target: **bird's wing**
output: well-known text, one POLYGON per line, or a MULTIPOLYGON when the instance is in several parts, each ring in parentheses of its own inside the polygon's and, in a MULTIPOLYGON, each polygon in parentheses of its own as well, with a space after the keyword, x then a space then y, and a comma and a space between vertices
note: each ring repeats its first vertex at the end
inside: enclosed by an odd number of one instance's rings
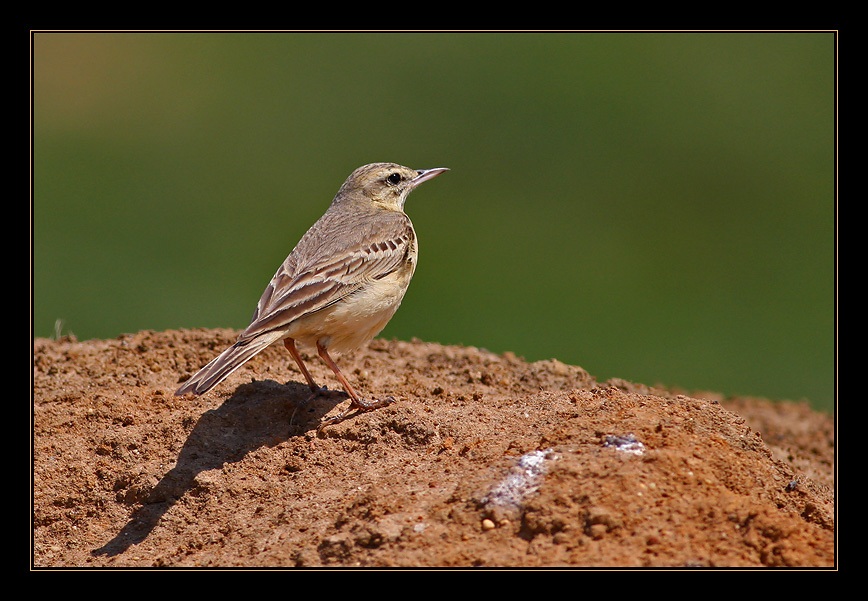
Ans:
POLYGON ((375 228, 356 227, 343 230, 318 223, 303 237, 296 248, 280 267, 263 293, 251 323, 239 337, 239 342, 259 336, 265 333, 283 329, 296 319, 323 309, 364 287, 368 283, 382 278, 393 272, 402 264, 415 241, 415 236, 409 218, 399 212, 390 219, 379 219, 375 228), (331 231, 328 241, 318 235, 320 230, 331 231))

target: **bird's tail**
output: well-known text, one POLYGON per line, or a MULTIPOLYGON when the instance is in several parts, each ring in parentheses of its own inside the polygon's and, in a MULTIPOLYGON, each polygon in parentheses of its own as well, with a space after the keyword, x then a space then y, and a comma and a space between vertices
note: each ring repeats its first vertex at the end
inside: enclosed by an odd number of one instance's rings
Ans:
POLYGON ((268 332, 250 340, 240 341, 227 348, 223 352, 202 368, 176 391, 175 395, 180 396, 190 392, 197 395, 204 394, 220 383, 232 373, 257 354, 281 337, 282 332, 268 332))

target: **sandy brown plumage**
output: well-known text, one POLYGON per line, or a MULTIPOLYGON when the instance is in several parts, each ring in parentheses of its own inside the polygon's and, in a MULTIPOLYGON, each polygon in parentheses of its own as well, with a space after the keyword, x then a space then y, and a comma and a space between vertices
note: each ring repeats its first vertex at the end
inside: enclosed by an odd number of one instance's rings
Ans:
POLYGON ((176 394, 204 394, 269 345, 282 340, 299 367, 312 391, 319 391, 296 348, 296 341, 314 348, 335 374, 350 397, 352 405, 339 418, 352 409, 370 409, 383 405, 382 401, 361 400, 328 353, 351 351, 368 342, 382 330, 399 306, 415 270, 418 253, 417 239, 412 223, 403 209, 408 194, 420 184, 445 172, 445 168, 415 170, 392 163, 375 163, 357 168, 343 184, 326 212, 304 235, 280 267, 262 294, 251 322, 234 343, 196 373, 177 390, 176 394))

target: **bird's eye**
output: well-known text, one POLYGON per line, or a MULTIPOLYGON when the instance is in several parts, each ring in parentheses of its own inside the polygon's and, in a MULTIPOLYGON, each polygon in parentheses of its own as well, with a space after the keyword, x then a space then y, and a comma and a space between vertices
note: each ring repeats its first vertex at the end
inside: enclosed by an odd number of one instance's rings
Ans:
POLYGON ((397 185, 402 179, 401 175, 397 173, 392 173, 386 178, 389 183, 393 185, 397 185))

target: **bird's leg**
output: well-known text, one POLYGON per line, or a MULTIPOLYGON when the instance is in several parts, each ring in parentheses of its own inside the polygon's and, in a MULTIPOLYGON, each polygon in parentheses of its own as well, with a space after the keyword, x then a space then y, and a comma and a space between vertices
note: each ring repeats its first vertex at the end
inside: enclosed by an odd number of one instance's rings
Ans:
POLYGON ((329 393, 328 388, 318 386, 306 366, 299 353, 295 344, 295 340, 291 338, 284 338, 284 345, 295 361, 305 378, 312 393, 307 399, 296 405, 290 420, 290 425, 292 425, 296 413, 299 407, 304 407, 312 400, 320 395, 324 395, 329 393))
POLYGON ((295 340, 291 338, 285 338, 283 341, 285 347, 289 352, 295 361, 306 380, 310 389, 315 395, 320 393, 324 390, 317 385, 312 376, 306 367, 295 345, 295 340))
POLYGON ((329 425, 343 421, 349 415, 352 410, 368 411, 386 406, 394 402, 394 398, 390 397, 380 400, 374 400, 370 401, 361 399, 334 361, 329 355, 325 347, 317 343, 318 354, 334 373, 351 399, 351 403, 349 407, 339 415, 323 421, 318 429, 321 430, 325 425, 329 425))

